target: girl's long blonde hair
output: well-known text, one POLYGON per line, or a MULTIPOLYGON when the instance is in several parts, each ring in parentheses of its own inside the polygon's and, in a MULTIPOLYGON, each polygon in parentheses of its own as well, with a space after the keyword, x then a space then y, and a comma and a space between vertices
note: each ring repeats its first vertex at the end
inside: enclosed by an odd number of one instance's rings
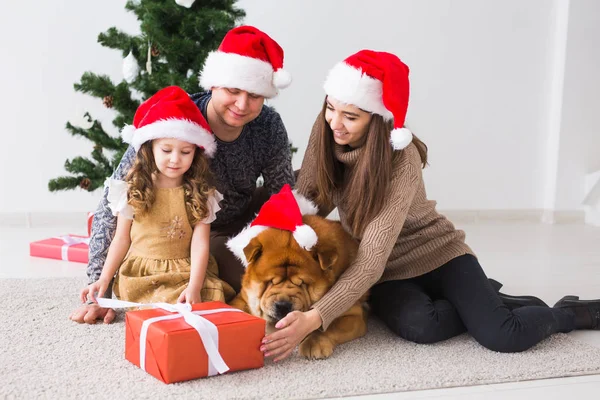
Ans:
MULTIPOLYGON (((192 164, 183 177, 183 184, 186 208, 189 221, 192 226, 207 217, 209 212, 208 205, 208 197, 214 193, 213 178, 203 149, 196 148, 192 164)), ((149 212, 155 200, 154 183, 152 177, 154 173, 158 172, 152 149, 152 140, 143 144, 138 152, 134 163, 125 178, 128 185, 128 203, 133 207, 135 215, 142 216, 149 212)))

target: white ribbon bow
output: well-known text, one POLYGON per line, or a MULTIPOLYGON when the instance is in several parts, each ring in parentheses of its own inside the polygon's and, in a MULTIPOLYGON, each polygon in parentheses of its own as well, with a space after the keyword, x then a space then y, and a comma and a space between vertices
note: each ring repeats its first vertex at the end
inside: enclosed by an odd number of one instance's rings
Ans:
POLYGON ((145 371, 146 341, 148 329, 151 323, 183 317, 186 322, 197 331, 200 337, 208 356, 208 376, 212 376, 218 373, 221 374, 230 370, 218 350, 218 329, 213 323, 201 316, 202 315, 212 314, 224 312, 243 312, 238 309, 227 308, 199 311, 191 311, 191 305, 186 303, 169 304, 167 303, 151 303, 145 304, 105 298, 97 298, 98 304, 104 308, 124 308, 146 306, 163 309, 167 311, 177 313, 151 318, 143 322, 140 334, 140 368, 145 371))
POLYGON ((61 256, 62 260, 69 261, 68 256, 68 251, 71 246, 79 244, 84 244, 89 245, 90 238, 75 237, 70 235, 66 235, 55 238, 62 240, 65 244, 61 248, 61 256))

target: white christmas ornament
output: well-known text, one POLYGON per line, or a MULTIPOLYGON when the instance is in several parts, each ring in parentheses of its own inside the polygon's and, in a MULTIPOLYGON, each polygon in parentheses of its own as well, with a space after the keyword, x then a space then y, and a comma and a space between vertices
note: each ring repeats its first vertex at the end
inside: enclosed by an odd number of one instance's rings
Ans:
POLYGON ((84 111, 83 111, 82 107, 77 107, 77 108, 72 117, 69 121, 73 126, 79 127, 83 129, 90 129, 93 125, 93 121, 91 117, 84 111))
POLYGON ((152 74, 152 70, 151 51, 151 45, 149 41, 148 46, 147 55, 146 70, 150 76, 152 74))
POLYGON ((192 6, 195 1, 196 0, 175 0, 175 2, 179 5, 184 7, 189 8, 192 6))
POLYGON ((124 78, 127 83, 132 83, 137 77, 140 71, 137 60, 135 58, 132 52, 130 52, 123 62, 123 68, 122 70, 124 78))

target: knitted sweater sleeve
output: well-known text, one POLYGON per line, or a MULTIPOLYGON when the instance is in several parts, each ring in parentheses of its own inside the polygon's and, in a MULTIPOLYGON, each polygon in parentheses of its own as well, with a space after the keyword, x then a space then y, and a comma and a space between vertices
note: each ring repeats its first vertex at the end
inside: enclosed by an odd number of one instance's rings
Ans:
POLYGON ((312 201, 317 205, 319 210, 318 214, 325 217, 333 210, 334 206, 332 205, 316 204, 316 177, 317 167, 316 163, 318 134, 319 134, 321 128, 322 120, 319 115, 313 126, 296 184, 295 189, 301 194, 312 201))
POLYGON ((264 179, 264 185, 269 194, 278 193, 285 184, 294 185, 294 175, 291 160, 291 152, 287 132, 279 114, 273 111, 273 114, 270 119, 270 126, 271 140, 266 145, 269 149, 269 154, 264 167, 261 172, 264 179))
POLYGON ((332 321, 348 310, 351 306, 379 280, 383 273, 390 255, 400 233, 419 185, 421 174, 420 168, 412 164, 405 164, 394 172, 388 195, 389 199, 377 216, 366 226, 355 261, 342 275, 332 288, 313 306, 319 313, 323 322, 322 329, 326 330, 332 321))
MULTIPOLYGON (((117 224, 117 217, 113 216, 112 212, 108 206, 108 202, 107 197, 109 188, 105 187, 103 196, 95 212, 92 225, 89 247, 89 262, 86 270, 89 283, 93 283, 99 279, 107 256, 108 250, 114 236, 117 224)), ((118 166, 110 178, 118 180, 124 180, 135 159, 136 151, 130 146, 127 150, 118 166)))

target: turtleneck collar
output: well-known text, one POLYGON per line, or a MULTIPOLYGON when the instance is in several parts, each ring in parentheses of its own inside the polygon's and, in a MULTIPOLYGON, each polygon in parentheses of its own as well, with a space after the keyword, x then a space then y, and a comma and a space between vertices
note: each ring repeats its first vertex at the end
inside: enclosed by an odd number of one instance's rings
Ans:
POLYGON ((334 152, 336 159, 345 165, 350 166, 354 166, 357 162, 359 158, 363 151, 363 146, 355 149, 348 147, 350 146, 345 146, 334 144, 334 152))

